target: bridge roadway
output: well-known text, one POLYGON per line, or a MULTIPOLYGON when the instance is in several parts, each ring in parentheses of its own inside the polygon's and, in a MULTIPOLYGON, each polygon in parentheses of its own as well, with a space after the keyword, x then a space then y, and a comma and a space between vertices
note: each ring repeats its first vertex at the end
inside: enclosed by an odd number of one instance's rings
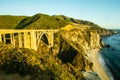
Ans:
POLYGON ((0 29, 0 42, 2 42, 12 44, 15 46, 13 47, 17 46, 23 48, 21 47, 26 48, 37 50, 38 47, 41 39, 44 34, 47 38, 48 42, 48 46, 51 47, 54 45, 54 33, 58 32, 60 30, 55 29, 57 30, 52 29, 46 30, 39 29, 41 30, 32 30, 24 29, 20 30, 14 29, 0 29))

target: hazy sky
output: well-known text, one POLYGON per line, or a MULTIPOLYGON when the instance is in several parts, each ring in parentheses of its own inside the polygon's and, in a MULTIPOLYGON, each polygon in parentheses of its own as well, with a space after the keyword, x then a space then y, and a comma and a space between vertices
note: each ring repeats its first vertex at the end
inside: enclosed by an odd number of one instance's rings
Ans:
POLYGON ((0 0, 0 15, 26 15, 30 16, 34 15, 38 13, 42 13, 50 15, 65 15, 74 18, 86 20, 91 21, 101 26, 101 27, 110 28, 116 28, 120 29, 120 0, 0 0))

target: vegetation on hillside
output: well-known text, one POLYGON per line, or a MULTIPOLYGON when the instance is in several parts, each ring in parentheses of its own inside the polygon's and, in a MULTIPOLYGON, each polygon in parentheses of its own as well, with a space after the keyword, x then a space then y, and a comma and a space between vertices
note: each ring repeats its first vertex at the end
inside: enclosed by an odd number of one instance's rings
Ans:
POLYGON ((37 14, 31 17, 28 17, 22 20, 16 27, 16 29, 21 29, 25 28, 30 29, 59 29, 57 28, 63 27, 68 24, 68 22, 61 20, 57 20, 57 19, 45 14, 37 14))
POLYGON ((115 31, 112 31, 102 28, 98 25, 94 23, 89 21, 76 19, 72 18, 62 15, 54 15, 52 16, 44 14, 37 14, 33 16, 18 16, 2 15, 0 17, 0 29, 58 29, 65 26, 69 24, 79 24, 81 28, 82 27, 84 26, 84 25, 89 27, 91 29, 96 31, 101 35, 109 35, 115 33, 115 31))
POLYGON ((62 15, 54 15, 52 16, 58 20, 62 20, 66 22, 79 24, 86 25, 91 27, 100 28, 100 26, 94 23, 89 21, 83 20, 72 18, 62 15))
POLYGON ((3 15, 1 16, 0 17, 0 28, 3 29, 15 29, 15 28, 20 21, 26 17, 24 16, 13 16, 7 15, 3 15))
POLYGON ((40 54, 37 52, 36 51, 23 48, 13 48, 12 45, 7 45, 3 43, 0 43, 0 53, 1 51, 0 60, 0 69, 4 69, 9 74, 19 73, 22 76, 29 75, 31 76, 31 80, 79 80, 84 79, 83 75, 80 73, 79 69, 77 69, 72 65, 69 63, 63 64, 61 60, 58 58, 56 57, 58 56, 53 56, 52 54, 48 54, 48 52, 45 56, 45 54, 40 54))
POLYGON ((30 29, 56 29, 66 26, 66 25, 74 23, 82 25, 86 25, 90 27, 95 27, 99 28, 101 27, 89 21, 80 20, 78 19, 70 18, 66 16, 62 15, 55 15, 51 16, 44 14, 37 14, 31 17, 28 17, 22 20, 16 27, 16 29, 21 29, 25 28, 30 29))
POLYGON ((81 28, 82 27, 85 26, 83 25, 87 26, 93 30, 97 31, 100 35, 109 35, 114 33, 114 31, 110 31, 106 29, 102 28, 96 24, 92 22, 83 20, 76 19, 72 18, 62 15, 55 15, 51 16, 44 14, 37 14, 33 16, 16 16, 4 15, 0 16, 0 29, 58 29, 65 26, 69 24, 79 24, 81 28))
POLYGON ((10 16, 8 15, 0 16, 0 28, 5 29, 24 29, 22 28, 31 29, 57 29, 65 26, 69 24, 74 23, 82 25, 86 25, 95 28, 93 27, 98 28, 99 28, 101 27, 96 24, 92 22, 83 20, 76 19, 72 18, 62 15, 55 15, 51 16, 44 14, 37 14, 33 16, 10 16))
POLYGON ((106 28, 103 28, 96 24, 92 22, 84 20, 76 19, 72 18, 62 15, 53 15, 52 17, 56 18, 56 20, 62 20, 70 24, 72 23, 79 24, 80 27, 88 26, 91 30, 97 31, 100 35, 110 35, 115 33, 115 31, 104 29, 106 28))

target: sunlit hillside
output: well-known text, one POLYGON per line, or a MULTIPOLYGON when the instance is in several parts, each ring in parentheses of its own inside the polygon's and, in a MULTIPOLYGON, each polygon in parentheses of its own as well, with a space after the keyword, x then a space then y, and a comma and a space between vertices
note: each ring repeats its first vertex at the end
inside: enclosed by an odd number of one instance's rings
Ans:
POLYGON ((0 18, 0 28, 9 29, 15 29, 13 28, 17 29, 21 29, 25 28, 30 29, 57 29, 65 26, 72 23, 85 25, 92 27, 99 28, 101 27, 96 24, 92 22, 88 21, 81 20, 72 18, 62 15, 54 15, 52 16, 44 14, 35 14, 37 15, 29 16, 13 16, 3 15, 5 16, 1 15, 0 18))
POLYGON ((3 15, 5 16, 1 15, 0 18, 0 28, 3 29, 59 29, 69 24, 76 24, 80 26, 78 27, 82 27, 86 26, 93 30, 97 31, 99 34, 103 35, 110 34, 111 31, 107 30, 92 22, 83 20, 76 19, 72 18, 62 15, 55 15, 51 16, 46 14, 36 14, 32 16, 17 16, 3 15))
POLYGON ((0 28, 5 29, 14 29, 19 22, 26 17, 24 16, 15 16, 5 15, 1 15, 0 18, 0 28))

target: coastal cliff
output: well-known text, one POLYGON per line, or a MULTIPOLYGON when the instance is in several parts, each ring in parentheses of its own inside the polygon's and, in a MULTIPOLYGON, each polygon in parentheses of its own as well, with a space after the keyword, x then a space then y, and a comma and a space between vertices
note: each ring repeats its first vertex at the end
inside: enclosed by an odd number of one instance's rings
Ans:
MULTIPOLYGON (((71 59, 73 59, 71 63, 77 68, 80 68, 84 70, 92 70, 92 66, 93 66, 92 62, 89 60, 87 59, 91 57, 88 56, 93 54, 91 53, 86 53, 90 50, 95 49, 99 49, 101 47, 100 44, 100 37, 98 33, 94 31, 90 30, 87 28, 82 28, 84 29, 78 28, 76 29, 75 27, 74 29, 67 31, 60 31, 60 34, 63 39, 70 45, 72 46, 72 49, 73 47, 76 52, 77 50, 76 56, 73 56, 75 57, 71 59)), ((74 53, 75 52, 71 53, 74 54, 74 53)), ((66 46, 67 48, 67 45, 66 46)), ((65 56, 65 53, 64 54, 65 56)))
MULTIPOLYGON (((56 80, 60 79, 61 80, 81 80, 85 79, 85 78, 81 72, 82 71, 86 72, 86 71, 90 70, 93 71, 93 63, 90 59, 91 57, 89 56, 93 54, 92 53, 88 53, 89 50, 97 48, 98 50, 100 47, 100 37, 97 32, 92 30, 87 27, 80 28, 73 25, 72 26, 71 24, 72 28, 70 28, 70 25, 66 27, 67 29, 67 30, 64 28, 59 30, 59 32, 55 34, 55 37, 54 46, 50 48, 48 47, 47 42, 45 36, 43 36, 39 46, 38 51, 31 50, 23 48, 15 48, 11 46, 13 45, 8 45, 1 43, 0 44, 0 53, 1 51, 0 60, 0 65, 1 69, 5 71, 9 74, 14 74, 16 73, 24 77, 26 77, 27 75, 31 76, 26 80, 32 79, 30 80, 44 80, 42 79, 52 80, 50 79, 56 80)), ((7 74, 6 75, 7 77, 7 74)))
POLYGON ((3 71, 0 71, 1 72, 5 74, 0 74, 0 79, 2 78, 3 79, 7 77, 8 80, 13 80, 16 78, 16 74, 19 75, 19 80, 45 80, 43 79, 52 80, 83 80, 87 78, 84 73, 88 74, 92 72, 97 72, 95 76, 91 78, 96 80, 96 78, 99 79, 99 76, 96 76, 97 74, 101 76, 98 69, 94 69, 94 67, 97 67, 96 63, 100 65, 98 61, 98 55, 94 56, 103 45, 104 47, 104 43, 101 41, 100 36, 105 35, 110 35, 116 32, 113 32, 115 31, 105 29, 92 22, 88 21, 81 20, 67 17, 68 16, 58 15, 51 16, 44 14, 37 14, 33 16, 0 16, 0 21, 1 23, 0 28, 3 29, 51 29, 55 29, 59 30, 58 32, 54 34, 54 46, 49 48, 48 44, 48 40, 46 36, 47 35, 43 35, 39 44, 37 51, 28 49, 26 48, 13 47, 13 45, 3 44, 5 43, 0 43, 0 69, 3 71), (11 76, 11 79, 8 77, 11 76), (5 20, 8 19, 8 21, 5 20))
POLYGON ((91 28, 92 30, 97 31, 100 36, 105 36, 114 34, 118 33, 114 30, 110 30, 102 28, 91 28))

